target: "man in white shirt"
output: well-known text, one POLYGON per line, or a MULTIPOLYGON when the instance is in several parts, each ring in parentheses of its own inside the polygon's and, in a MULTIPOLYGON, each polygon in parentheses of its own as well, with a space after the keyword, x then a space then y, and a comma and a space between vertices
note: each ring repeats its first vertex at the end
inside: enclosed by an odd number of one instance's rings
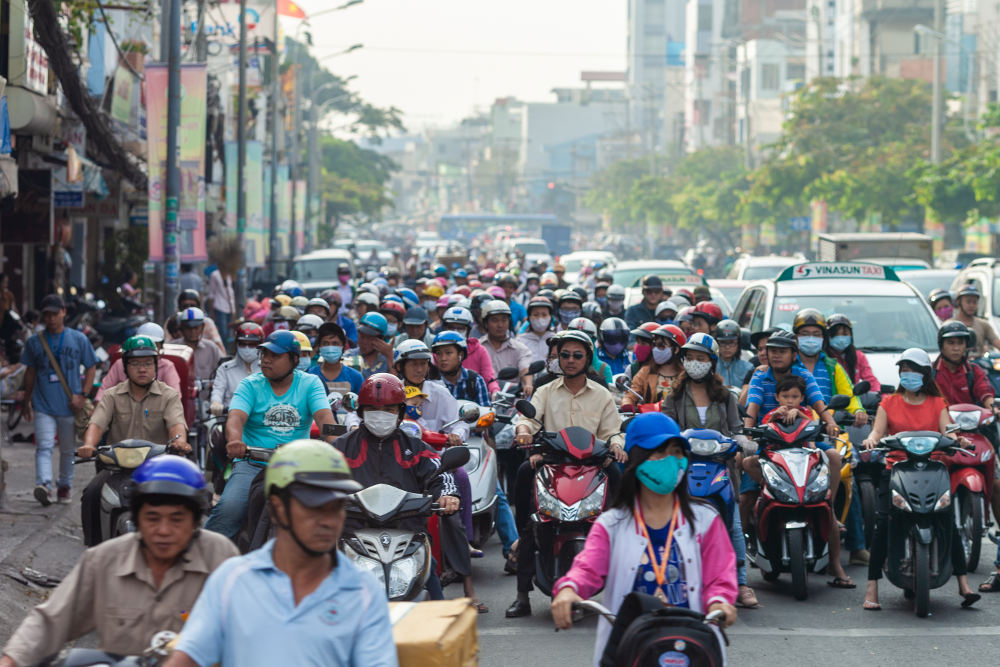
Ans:
POLYGON ((219 268, 210 274, 206 300, 206 304, 211 310, 213 319, 220 333, 224 344, 228 344, 232 336, 229 328, 235 309, 235 299, 231 275, 224 275, 219 268))

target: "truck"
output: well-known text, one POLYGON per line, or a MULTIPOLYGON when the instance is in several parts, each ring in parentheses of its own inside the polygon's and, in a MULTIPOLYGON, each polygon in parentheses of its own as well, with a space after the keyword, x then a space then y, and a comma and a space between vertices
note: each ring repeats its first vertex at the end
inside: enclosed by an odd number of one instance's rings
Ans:
POLYGON ((541 237, 546 243, 551 254, 557 256, 566 254, 572 251, 572 246, 571 239, 573 228, 571 225, 553 222, 549 223, 543 223, 541 226, 541 237))
POLYGON ((911 232, 895 232, 881 233, 827 233, 818 235, 817 260, 824 261, 851 262, 860 260, 880 264, 897 270, 930 268, 933 257, 933 240, 929 235, 911 232))

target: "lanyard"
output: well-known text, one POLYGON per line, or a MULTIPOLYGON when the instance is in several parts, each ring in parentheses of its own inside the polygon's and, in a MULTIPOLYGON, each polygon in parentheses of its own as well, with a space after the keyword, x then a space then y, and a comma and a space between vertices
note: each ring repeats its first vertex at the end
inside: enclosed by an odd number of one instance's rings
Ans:
POLYGON ((679 505, 679 501, 675 496, 673 514, 670 522, 670 526, 665 544, 665 548, 662 562, 658 563, 649 533, 642 515, 641 508, 638 504, 640 523, 643 535, 647 541, 646 547, 651 567, 654 573, 659 589, 661 589, 666 579, 666 571, 670 555, 674 533, 677 523, 679 505))
MULTIPOLYGON (((57 361, 62 361, 59 359, 65 333, 65 327, 60 334, 59 340, 58 347, 53 351, 57 361)), ((52 347, 52 339, 46 331, 46 338, 49 344, 50 350, 52 347)))

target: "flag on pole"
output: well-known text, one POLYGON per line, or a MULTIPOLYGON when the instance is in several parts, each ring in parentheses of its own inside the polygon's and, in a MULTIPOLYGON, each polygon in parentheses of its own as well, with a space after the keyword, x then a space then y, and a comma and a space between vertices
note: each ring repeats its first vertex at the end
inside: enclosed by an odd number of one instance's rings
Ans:
POLYGON ((306 19, 306 14, 304 10, 292 0, 277 0, 277 11, 279 15, 299 19, 306 19))

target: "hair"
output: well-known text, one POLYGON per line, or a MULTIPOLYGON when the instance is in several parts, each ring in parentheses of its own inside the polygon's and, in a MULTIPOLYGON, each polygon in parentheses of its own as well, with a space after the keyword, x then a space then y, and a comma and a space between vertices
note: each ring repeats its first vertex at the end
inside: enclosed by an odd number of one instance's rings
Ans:
POLYGON ((186 272, 191 272, 193 269, 193 265, 190 263, 183 263, 180 265, 181 271, 186 272))
POLYGON ((38 310, 32 309, 28 309, 22 316, 22 320, 29 325, 33 325, 40 321, 40 314, 38 310))
MULTIPOLYGON (((843 365, 848 375, 849 379, 854 383, 857 379, 857 365, 858 361, 857 350, 852 339, 851 344, 841 352, 834 351, 830 345, 830 339, 832 336, 827 335, 825 339, 824 347, 827 354, 835 358, 843 359, 843 365)), ((837 326, 844 326, 840 324, 837 326)))
POLYGON ((144 504, 148 504, 153 506, 176 505, 184 506, 192 512, 196 529, 200 523, 203 513, 203 509, 195 499, 175 495, 165 494, 138 494, 132 498, 131 506, 131 510, 136 522, 138 522, 139 511, 144 504))
MULTIPOLYGON (((713 370, 705 379, 703 383, 709 398, 712 402, 724 404, 728 402, 730 393, 726 390, 722 377, 714 371, 714 363, 713 370)), ((675 379, 672 386, 672 392, 677 393, 682 392, 686 389, 688 382, 695 382, 687 374, 682 365, 682 369, 679 374, 675 379)))
POLYGON ((797 389, 804 398, 806 395, 806 384, 803 378, 795 375, 789 374, 777 381, 775 387, 775 395, 788 391, 792 389, 797 389))
MULTIPOLYGON (((641 482, 636 477, 637 468, 648 459, 654 452, 666 449, 674 438, 671 438, 657 448, 652 450, 639 447, 633 447, 629 454, 628 461, 623 471, 612 503, 612 507, 625 509, 633 513, 641 482)), ((693 524, 694 520, 692 506, 693 502, 700 502, 690 496, 687 486, 685 473, 685 477, 673 492, 676 500, 680 503, 681 512, 689 523, 693 524)), ((685 458, 690 456, 685 448, 685 458)))
MULTIPOLYGON (((941 392, 934 379, 930 369, 925 370, 923 367, 916 367, 918 371, 924 376, 924 382, 919 393, 923 393, 929 396, 942 397, 941 392)), ((894 393, 901 394, 906 390, 899 383, 894 393)), ((902 372, 901 365, 899 370, 902 372)), ((909 363, 905 361, 901 363, 909 363)), ((913 366, 911 363, 907 365, 913 366)))

